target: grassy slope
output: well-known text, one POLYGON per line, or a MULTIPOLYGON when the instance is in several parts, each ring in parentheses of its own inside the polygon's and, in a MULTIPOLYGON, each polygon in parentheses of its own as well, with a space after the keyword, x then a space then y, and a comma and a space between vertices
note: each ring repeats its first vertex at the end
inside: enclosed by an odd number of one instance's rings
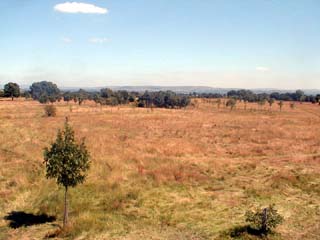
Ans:
POLYGON ((224 233, 237 226, 244 224, 244 214, 247 209, 275 203, 279 211, 285 218, 284 224, 277 229, 281 235, 272 238, 281 239, 316 239, 320 232, 319 222, 320 214, 320 132, 319 125, 320 107, 303 103, 293 110, 286 106, 281 114, 274 105, 273 111, 250 111, 258 107, 250 104, 247 111, 239 109, 232 112, 224 108, 218 109, 214 105, 207 103, 200 103, 196 109, 178 110, 153 109, 153 111, 128 107, 114 108, 106 107, 102 108, 87 104, 81 107, 73 105, 72 110, 65 104, 58 104, 58 116, 54 118, 44 118, 41 105, 32 101, 0 101, 0 239, 41 239, 47 234, 55 231, 62 218, 63 200, 62 190, 55 185, 54 181, 45 179, 42 161, 42 149, 54 140, 57 129, 63 126, 64 117, 68 115, 78 137, 86 137, 87 144, 92 156, 92 166, 86 183, 70 191, 70 212, 71 227, 64 238, 75 239, 226 239, 224 233), (58 222, 11 230, 3 217, 10 211, 24 211, 32 213, 45 213, 57 216, 58 222))

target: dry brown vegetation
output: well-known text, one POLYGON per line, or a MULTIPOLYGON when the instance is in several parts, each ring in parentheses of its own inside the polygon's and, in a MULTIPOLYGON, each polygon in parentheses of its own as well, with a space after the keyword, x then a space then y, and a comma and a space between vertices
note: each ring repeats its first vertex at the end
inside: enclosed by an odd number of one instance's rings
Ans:
POLYGON ((41 239, 51 235, 59 238, 76 239, 230 239, 228 232, 244 223, 245 210, 274 203, 279 212, 285 219, 273 239, 320 239, 320 130, 319 126, 320 106, 310 104, 297 104, 293 110, 286 102, 281 113, 276 103, 271 109, 248 103, 244 111, 244 104, 238 104, 234 111, 207 101, 197 100, 194 107, 180 110, 152 109, 141 109, 130 106, 114 107, 101 107, 88 102, 81 106, 57 102, 57 117, 44 118, 43 106, 37 102, 20 100, 15 101, 3 100, 0 104, 0 239, 41 239), (92 166, 85 184, 70 191, 71 225, 67 231, 60 232, 57 225, 62 223, 63 194, 53 181, 45 179, 42 151, 55 137, 58 128, 62 128, 65 116, 68 116, 78 138, 84 137, 92 157, 92 166), (44 213, 58 217, 56 222, 13 229, 8 226, 8 221, 4 219, 12 210, 36 214, 44 213))

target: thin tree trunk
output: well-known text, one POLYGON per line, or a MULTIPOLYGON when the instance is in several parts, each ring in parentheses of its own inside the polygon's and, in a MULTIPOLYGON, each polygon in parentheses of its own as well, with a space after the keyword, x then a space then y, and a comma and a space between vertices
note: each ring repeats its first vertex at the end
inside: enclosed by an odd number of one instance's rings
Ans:
POLYGON ((63 224, 63 228, 65 228, 67 226, 68 222, 68 206, 67 195, 68 187, 65 187, 65 191, 64 204, 64 213, 63 224))
POLYGON ((267 216, 268 218, 267 213, 267 208, 263 209, 262 224, 262 232, 265 233, 267 232, 267 216))

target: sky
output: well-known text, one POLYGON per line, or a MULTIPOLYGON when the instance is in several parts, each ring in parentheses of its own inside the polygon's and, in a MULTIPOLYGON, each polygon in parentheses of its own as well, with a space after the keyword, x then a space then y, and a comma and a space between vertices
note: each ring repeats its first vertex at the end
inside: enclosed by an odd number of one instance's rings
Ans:
POLYGON ((60 87, 91 87, 137 85, 187 86, 206 86, 226 88, 249 88, 320 89, 320 0, 156 0, 80 0, 75 2, 60 0, 0 0, 0 86, 10 81, 26 86, 33 82, 45 80, 54 82, 60 87))

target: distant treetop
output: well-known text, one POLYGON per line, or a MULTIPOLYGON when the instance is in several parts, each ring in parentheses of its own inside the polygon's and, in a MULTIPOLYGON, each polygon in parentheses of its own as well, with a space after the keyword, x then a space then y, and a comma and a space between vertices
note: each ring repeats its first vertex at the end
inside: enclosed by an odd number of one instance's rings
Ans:
POLYGON ((53 82, 42 81, 40 82, 36 82, 31 85, 30 89, 30 93, 33 99, 36 100, 40 101, 42 103, 53 102, 60 98, 60 91, 56 84, 52 83, 53 82))
POLYGON ((7 83, 4 87, 4 97, 11 97, 13 101, 14 97, 19 97, 20 95, 20 88, 18 84, 16 83, 11 82, 7 83))

